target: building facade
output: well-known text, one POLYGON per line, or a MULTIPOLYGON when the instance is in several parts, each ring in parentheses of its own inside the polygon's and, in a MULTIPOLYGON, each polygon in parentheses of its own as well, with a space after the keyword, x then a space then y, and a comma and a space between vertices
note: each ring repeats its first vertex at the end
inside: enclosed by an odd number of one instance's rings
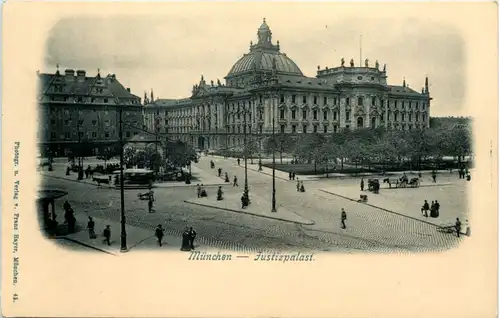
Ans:
POLYGON ((122 109, 123 139, 126 140, 140 133, 143 127, 141 98, 134 95, 117 80, 114 74, 101 77, 99 70, 94 78, 86 76, 86 72, 82 70, 75 71, 68 68, 63 75, 58 69, 55 74, 38 73, 39 91, 38 102, 39 106, 37 139, 41 153, 46 156, 49 152, 54 156, 66 156, 70 154, 80 154, 84 156, 99 155, 107 148, 116 145, 119 140, 119 109, 122 109))
POLYGON ((373 128, 382 127, 401 130, 429 128, 430 104, 429 84, 427 77, 420 93, 412 89, 405 82, 400 86, 387 84, 386 66, 381 67, 377 60, 372 67, 367 59, 364 66, 355 66, 352 58, 347 65, 342 57, 340 66, 322 69, 318 66, 316 78, 306 77, 292 59, 280 51, 279 40, 275 45, 272 40, 272 33, 265 20, 257 31, 258 40, 256 44, 250 43, 250 50, 235 63, 225 78, 225 83, 211 81, 208 84, 202 75, 199 84, 193 85, 192 94, 189 98, 178 100, 153 100, 144 107, 145 124, 150 130, 192 143, 196 147, 203 149, 220 149, 237 147, 243 143, 243 134, 264 138, 273 132, 286 134, 323 133, 335 133, 345 129, 373 128))

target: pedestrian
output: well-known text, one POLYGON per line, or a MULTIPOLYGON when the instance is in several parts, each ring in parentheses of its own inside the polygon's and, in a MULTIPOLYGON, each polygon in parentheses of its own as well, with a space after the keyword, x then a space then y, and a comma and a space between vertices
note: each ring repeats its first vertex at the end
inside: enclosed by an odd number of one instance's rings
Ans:
POLYGON ((194 241, 196 237, 197 233, 196 232, 193 228, 194 227, 190 227, 189 232, 189 237, 190 237, 189 241, 189 245, 192 250, 196 249, 195 248, 194 245, 194 241))
POLYGON ((221 177, 222 169, 220 168, 218 168, 218 177, 221 177))
POLYGON ((228 183, 230 182, 229 177, 227 171, 225 174, 225 182, 228 183))
POLYGON ((364 191, 364 178, 362 178, 361 181, 360 185, 361 191, 364 191))
POLYGON ((148 197, 148 212, 151 213, 153 212, 153 202, 154 200, 152 194, 151 196, 151 192, 148 197))
POLYGON ((300 182, 298 178, 297 179, 297 185, 296 183, 297 192, 301 191, 300 190, 300 182))
POLYGON ((190 242, 190 235, 188 227, 185 227, 185 229, 183 233, 182 234, 182 240, 181 251, 191 251, 190 242))
POLYGON ((462 224, 458 217, 456 219, 455 228, 457 232, 457 237, 460 237, 460 235, 462 224))
POLYGON ((67 211, 70 207, 71 209, 71 206, 68 201, 65 201, 63 205, 64 212, 65 211, 67 211))
POLYGON ((237 178, 238 177, 234 176, 233 183, 233 187, 238 187, 237 178))
POLYGON ((292 180, 295 180, 296 175, 295 172, 292 172, 292 180))
POLYGON ((87 228, 89 233, 89 237, 90 239, 94 239, 96 238, 95 229, 95 223, 92 217, 90 216, 88 217, 88 221, 87 228))
POLYGON ((103 242, 107 243, 108 247, 109 246, 111 245, 110 240, 111 234, 111 230, 110 225, 106 225, 106 227, 103 232, 103 234, 104 238, 105 238, 103 242))
POLYGON ((161 248, 162 245, 162 241, 164 234, 164 229, 163 229, 161 224, 158 224, 158 225, 155 231, 155 235, 157 238, 158 243, 161 248))
POLYGON ((201 194, 201 188, 199 184, 197 184, 197 197, 200 198, 201 194))
POLYGON ((240 158, 238 158, 237 161, 238 167, 240 164, 240 158))
POLYGON ((346 211, 345 211, 343 207, 341 210, 341 225, 342 229, 346 229, 346 225, 345 223, 347 219, 346 211))
POLYGON ((424 200, 424 205, 423 205, 421 210, 422 214, 426 217, 428 217, 429 205, 427 201, 428 200, 424 200))
POLYGON ((433 169, 432 174, 433 183, 436 183, 436 171, 434 170, 433 169))
POLYGON ((440 204, 439 204, 437 200, 436 200, 434 204, 435 204, 436 216, 437 217, 439 217, 440 204))
POLYGON ((292 173, 290 170, 289 175, 289 179, 291 182, 292 178, 292 173))
POLYGON ((305 192, 305 189, 303 181, 301 181, 300 192, 305 192))

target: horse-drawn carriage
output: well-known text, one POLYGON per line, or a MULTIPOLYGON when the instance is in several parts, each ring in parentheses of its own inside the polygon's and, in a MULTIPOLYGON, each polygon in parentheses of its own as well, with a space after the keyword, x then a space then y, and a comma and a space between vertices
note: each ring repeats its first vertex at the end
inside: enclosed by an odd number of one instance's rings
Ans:
POLYGON ((150 198, 154 198, 154 191, 151 190, 145 193, 138 193, 138 196, 139 200, 149 200, 150 198))
POLYGON ((387 178, 383 179, 383 183, 387 183, 389 184, 389 188, 392 188, 392 185, 395 185, 396 188, 403 188, 410 187, 414 188, 419 187, 420 183, 420 179, 418 177, 414 177, 410 179, 409 179, 405 176, 398 178, 387 178))
POLYGON ((377 194, 379 193, 380 185, 379 180, 377 179, 368 179, 368 189, 369 191, 374 193, 377 194))

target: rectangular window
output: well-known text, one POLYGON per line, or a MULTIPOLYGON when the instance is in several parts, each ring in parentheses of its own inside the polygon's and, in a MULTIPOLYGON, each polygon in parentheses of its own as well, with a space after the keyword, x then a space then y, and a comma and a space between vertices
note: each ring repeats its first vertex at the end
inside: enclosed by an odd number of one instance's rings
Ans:
POLYGON ((313 99, 313 103, 316 104, 317 104, 317 96, 314 96, 313 99))
POLYGON ((285 99, 284 94, 281 94, 280 97, 280 103, 284 103, 285 99))
POLYGON ((92 120, 92 125, 95 126, 97 125, 97 120, 92 120))
POLYGON ((337 112, 335 112, 337 111, 333 112, 333 120, 337 120, 337 112))
POLYGON ((67 126, 70 124, 70 120, 64 120, 64 125, 67 126))
POLYGON ((350 120, 350 112, 348 111, 347 110, 345 114, 346 116, 346 120, 350 120))
POLYGON ((51 125, 55 125, 56 123, 56 122, 53 118, 51 121, 51 125))
POLYGON ((292 133, 296 133, 296 125, 292 125, 292 133))
POLYGON ((109 132, 105 132, 105 138, 109 138, 110 135, 109 132))
POLYGON ((259 127, 259 132, 261 135, 263 131, 263 127, 261 124, 259 127))
POLYGON ((405 114, 402 114, 401 117, 402 117, 402 121, 405 121, 405 114))
POLYGON ((296 103, 296 95, 292 95, 292 103, 296 103))
POLYGON ((337 105, 338 99, 337 101, 337 97, 334 97, 334 105, 337 105))
POLYGON ((83 138, 84 137, 84 133, 82 132, 78 132, 78 134, 79 138, 83 138))
POLYGON ((292 119, 296 119, 296 110, 292 110, 292 119))
POLYGON ((79 96, 77 99, 78 102, 81 103, 83 102, 83 97, 79 96))
POLYGON ((344 100, 346 101, 346 105, 350 105, 350 98, 348 97, 344 100))
POLYGON ((315 109, 313 112, 313 119, 316 120, 317 120, 317 112, 315 109))
POLYGON ((128 132, 127 130, 126 135, 127 138, 131 136, 131 134, 129 130, 128 132))
POLYGON ((307 133, 307 125, 303 125, 303 133, 307 133))
POLYGON ((83 125, 84 120, 83 122, 83 120, 78 120, 78 125, 81 125, 79 126, 83 125))
POLYGON ((327 111, 323 111, 323 120, 327 120, 328 119, 328 115, 327 111))
POLYGON ((303 102, 304 104, 307 103, 307 97, 305 96, 303 96, 303 102))
POLYGON ((374 97, 372 97, 372 100, 371 105, 374 106, 376 105, 376 98, 374 97))
POLYGON ((408 121, 412 121, 412 114, 410 113, 408 117, 408 121))
POLYGON ((327 105, 327 101, 328 101, 327 97, 324 97, 324 103, 322 104, 327 105))
POLYGON ((324 133, 327 133, 328 129, 328 126, 325 125, 324 128, 324 133))
POLYGON ((358 97, 358 104, 357 102, 358 106, 363 106, 363 101, 364 101, 363 97, 358 97))
POLYGON ((393 118, 394 116, 393 120, 396 121, 397 121, 397 113, 394 113, 394 114, 393 118))
POLYGON ((66 140, 67 139, 70 139, 71 136, 70 132, 65 132, 64 136, 66 140))
POLYGON ((97 138, 97 132, 92 132, 92 138, 97 138))
POLYGON ((337 133, 338 129, 338 126, 336 125, 334 125, 333 129, 334 133, 337 133))
POLYGON ((106 98, 105 97, 103 101, 105 102, 103 103, 108 103, 108 99, 106 98))
POLYGON ((425 114, 422 114, 422 121, 425 122, 426 118, 425 114))
POLYGON ((285 125, 281 125, 280 128, 281 133, 284 133, 285 131, 285 125))
POLYGON ((307 112, 308 111, 304 110, 302 112, 302 118, 305 119, 307 118, 307 112))
POLYGON ((317 133, 317 126, 315 125, 314 124, 313 129, 314 133, 317 133))
POLYGON ((281 109, 280 112, 280 119, 284 119, 285 115, 285 113, 284 109, 281 109))
MULTIPOLYGON (((134 136, 138 135, 138 132, 136 131, 134 132, 133 133, 134 136)), ((165 127, 165 132, 167 132, 167 130, 165 127)))

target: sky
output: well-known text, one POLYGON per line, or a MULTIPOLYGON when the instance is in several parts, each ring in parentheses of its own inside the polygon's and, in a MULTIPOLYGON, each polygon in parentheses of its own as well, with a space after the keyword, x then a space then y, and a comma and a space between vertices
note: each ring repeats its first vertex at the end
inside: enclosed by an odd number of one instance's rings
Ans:
POLYGON ((302 7, 289 6, 288 14, 276 11, 223 9, 210 11, 177 9, 171 13, 126 15, 91 15, 62 18, 54 24, 47 38, 43 72, 54 72, 58 63, 61 70, 68 68, 86 70, 88 75, 94 76, 99 68, 102 74, 116 74, 117 78, 136 95, 143 97, 144 91, 153 89, 156 98, 182 98, 189 97, 193 85, 198 83, 201 75, 208 81, 223 79, 236 61, 249 51, 250 41, 257 42, 257 30, 265 16, 273 35, 273 42, 279 39, 281 50, 296 63, 306 76, 315 76, 318 64, 322 68, 339 66, 342 56, 348 61, 352 58, 359 64, 361 42, 363 60, 368 57, 372 66, 376 59, 381 65, 387 64, 388 84, 401 85, 404 77, 411 88, 420 91, 427 75, 430 83, 432 116, 453 116, 468 115, 465 108, 466 58, 465 42, 459 30, 451 23, 432 20, 424 15, 405 15, 371 14, 365 10, 361 16, 340 8, 328 12, 310 7, 306 13, 302 7))

